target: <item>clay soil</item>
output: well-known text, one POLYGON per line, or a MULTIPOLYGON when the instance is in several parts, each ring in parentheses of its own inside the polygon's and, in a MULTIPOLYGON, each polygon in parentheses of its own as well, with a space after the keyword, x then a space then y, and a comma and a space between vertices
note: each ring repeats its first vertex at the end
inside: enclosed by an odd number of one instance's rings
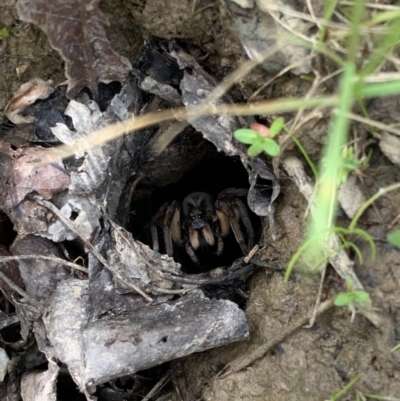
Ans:
MULTIPOLYGON (((360 226, 368 231, 377 242, 377 260, 372 260, 369 247, 361 241, 357 242, 364 254, 364 262, 361 266, 354 255, 356 273, 365 287, 381 317, 381 327, 376 327, 359 314, 351 324, 348 311, 344 308, 332 308, 320 315, 312 328, 303 327, 290 334, 262 357, 241 371, 222 377, 217 376, 225 365, 278 336, 300 318, 309 315, 314 305, 319 283, 319 276, 292 275, 288 284, 283 282, 283 270, 301 242, 307 203, 293 182, 281 171, 279 179, 282 190, 277 202, 276 215, 278 237, 274 242, 267 228, 262 258, 276 258, 282 271, 261 269, 248 280, 249 297, 245 309, 250 328, 250 336, 248 340, 187 357, 171 364, 177 368, 172 380, 173 400, 264 401, 323 401, 336 393, 359 374, 361 378, 341 400, 356 400, 356 394, 372 394, 400 399, 400 351, 390 352, 400 341, 400 253, 386 243, 386 236, 389 230, 396 228, 395 220, 399 212, 400 192, 393 192, 377 201, 361 219, 360 226)), ((226 11, 219 2, 184 0, 174 1, 160 0, 102 1, 101 6, 110 21, 108 36, 119 53, 131 59, 146 34, 168 39, 181 39, 208 56, 202 62, 219 81, 244 60, 244 55, 226 11)), ((10 33, 9 37, 0 41, 0 110, 4 109, 6 103, 20 84, 34 77, 53 80, 57 84, 65 80, 62 62, 55 51, 51 49, 44 34, 34 27, 18 20, 14 0, 2 0, 0 7, 0 27, 7 27, 10 33)), ((400 181, 400 171, 380 151, 376 143, 370 143, 373 155, 368 167, 356 179, 367 199, 384 186, 400 181)), ((287 74, 275 81, 271 87, 260 93, 257 100, 285 97, 299 97, 309 89, 310 83, 295 75, 287 74)), ((304 126, 298 135, 311 158, 317 163, 330 116, 328 112, 318 120, 304 126)), ((256 69, 234 87, 231 96, 237 101, 243 102, 271 76, 265 70, 256 69)), ((398 119, 399 99, 372 101, 368 106, 375 119, 396 122, 389 119, 398 119)), ((333 270, 329 267, 323 291, 322 300, 330 298, 345 288, 333 270)), ((355 125, 351 129, 365 142, 369 137, 363 126, 355 125)), ((349 224, 342 212, 338 211, 339 223, 349 224)))

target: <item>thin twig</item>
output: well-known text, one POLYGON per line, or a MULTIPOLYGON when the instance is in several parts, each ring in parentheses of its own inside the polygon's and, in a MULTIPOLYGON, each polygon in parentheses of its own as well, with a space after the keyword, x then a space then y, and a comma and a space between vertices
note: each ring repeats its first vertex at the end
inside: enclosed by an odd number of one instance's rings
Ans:
POLYGON ((251 272, 258 268, 256 265, 250 264, 240 268, 237 270, 217 277, 205 278, 190 278, 186 275, 187 276, 175 276, 158 270, 149 263, 150 262, 145 261, 146 265, 156 274, 160 277, 167 280, 178 283, 183 284, 202 286, 220 284, 225 282, 236 278, 251 272))
MULTIPOLYGON (((399 11, 399 7, 397 6, 383 4, 373 3, 367 3, 366 2, 365 7, 370 8, 383 10, 394 11, 399 11)), ((342 1, 339 2, 340 5, 353 6, 355 2, 342 0, 342 1)))
POLYGON ((314 58, 316 56, 313 54, 292 63, 280 71, 274 76, 265 83, 259 88, 249 97, 248 102, 252 101, 257 95, 279 77, 283 75, 294 68, 299 66, 314 58))
MULTIPOLYGON (((230 363, 219 373, 218 377, 224 378, 233 373, 238 372, 247 367, 255 361, 261 358, 273 347, 284 341, 289 336, 297 330, 309 322, 311 315, 307 315, 300 318, 286 330, 281 332, 275 337, 264 344, 259 346, 249 353, 236 359, 230 363)), ((333 306, 333 298, 322 303, 317 310, 317 316, 328 310, 333 306)))
MULTIPOLYGON (((369 125, 387 132, 389 132, 395 135, 400 136, 400 130, 393 128, 390 126, 386 124, 367 118, 358 115, 353 113, 347 113, 347 117, 355 121, 361 122, 361 123, 369 125)), ((371 134, 375 137, 380 138, 382 136, 374 132, 371 134)))
POLYGON ((312 328, 314 325, 317 316, 319 305, 320 307, 321 301, 323 288, 327 269, 327 265, 328 263, 329 262, 325 261, 323 263, 323 267, 319 269, 321 271, 321 275, 319 287, 314 307, 313 312, 308 325, 307 328, 312 328))
POLYGON ((255 255, 259 250, 260 248, 258 244, 256 244, 251 250, 248 254, 244 259, 244 261, 247 265, 250 261, 255 255))
POLYGON ((31 254, 29 255, 24 255, 12 256, 0 257, 0 264, 2 263, 6 263, 12 261, 24 260, 37 259, 47 260, 62 264, 73 269, 81 271, 87 274, 88 274, 88 269, 79 265, 65 260, 57 257, 48 256, 31 254))
POLYGON ((143 401, 149 401, 170 379, 172 376, 175 370, 176 369, 170 369, 159 381, 150 391, 142 400, 143 401))
POLYGON ((188 289, 180 289, 174 290, 162 288, 152 285, 151 288, 154 292, 162 294, 178 294, 182 295, 187 293, 190 290, 188 289))
POLYGON ((34 305, 38 303, 38 301, 32 297, 18 286, 11 280, 2 272, 0 270, 0 280, 3 280, 9 287, 15 291, 21 296, 34 305))

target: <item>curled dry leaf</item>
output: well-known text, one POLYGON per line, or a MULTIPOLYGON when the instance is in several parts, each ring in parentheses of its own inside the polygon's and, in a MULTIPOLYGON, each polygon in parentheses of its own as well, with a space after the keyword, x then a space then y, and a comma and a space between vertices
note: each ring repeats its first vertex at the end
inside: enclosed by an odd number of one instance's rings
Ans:
POLYGON ((349 218, 353 218, 357 212, 360 208, 367 200, 360 187, 355 176, 350 176, 341 186, 339 190, 338 196, 338 200, 341 206, 349 218))
POLYGON ((379 146, 381 150, 390 161, 396 165, 400 165, 400 138, 394 135, 390 134, 386 132, 383 132, 380 137, 379 146))
POLYGON ((78 92, 85 87, 89 88, 96 95, 99 82, 108 83, 115 81, 123 82, 131 68, 129 61, 115 52, 112 48, 104 32, 104 26, 108 25, 108 21, 98 7, 99 0, 71 0, 67 1, 59 0, 48 1, 44 0, 18 0, 17 7, 19 17, 24 21, 33 23, 41 28, 45 32, 52 47, 59 52, 66 64, 66 76, 68 80, 68 87, 67 96, 71 99, 75 98, 78 92))
POLYGON ((20 115, 20 113, 23 109, 32 104, 37 100, 41 99, 45 99, 53 92, 53 88, 51 87, 52 81, 45 81, 39 78, 35 78, 21 85, 12 98, 5 107, 5 114, 7 118, 15 124, 34 123, 34 115, 24 116, 20 115))

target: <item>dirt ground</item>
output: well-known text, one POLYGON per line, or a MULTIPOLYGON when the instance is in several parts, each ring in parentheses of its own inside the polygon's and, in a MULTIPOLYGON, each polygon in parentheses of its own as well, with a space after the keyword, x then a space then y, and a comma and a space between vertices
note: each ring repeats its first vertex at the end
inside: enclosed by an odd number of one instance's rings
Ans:
MULTIPOLYGON (((399 190, 381 198, 361 219, 360 226, 368 231, 377 242, 378 254, 376 260, 372 260, 368 245, 361 241, 357 242, 364 254, 364 263, 360 266, 355 255, 350 255, 356 262, 355 270, 382 319, 382 326, 376 327, 359 314, 351 324, 347 309, 332 308, 318 317, 313 328, 301 328, 290 335, 247 368, 222 378, 217 375, 224 366, 257 347, 277 337, 299 318, 309 315, 313 307, 319 284, 319 276, 292 275, 289 283, 283 283, 283 270, 301 242, 307 203, 292 181, 281 170, 279 180, 282 187, 275 214, 278 228, 278 237, 274 242, 267 228, 262 258, 276 257, 282 271, 260 270, 249 279, 248 286, 249 297, 245 309, 250 328, 250 339, 187 357, 172 363, 177 369, 172 380, 173 388, 172 399, 178 401, 204 400, 233 401, 323 401, 336 393, 359 374, 361 378, 341 400, 355 400, 356 394, 384 396, 400 400, 400 350, 390 352, 400 341, 400 253, 386 243, 386 234, 396 227, 395 220, 399 213, 400 197, 399 190)), ((244 60, 244 55, 226 10, 222 3, 212 1, 198 2, 194 0, 164 1, 160 0, 102 1, 100 6, 110 21, 108 34, 116 51, 131 59, 145 36, 150 35, 168 39, 182 39, 208 56, 202 62, 219 81, 244 60)), ((56 52, 49 47, 45 35, 36 28, 18 21, 14 0, 2 0, 0 7, 0 28, 6 26, 11 36, 0 41, 0 110, 4 109, 6 103, 20 84, 34 77, 53 80, 57 84, 65 80, 62 62, 56 52)), ((368 166, 357 179, 365 196, 369 198, 382 187, 400 181, 400 170, 381 153, 376 143, 371 143, 368 148, 373 150, 373 156, 368 166)), ((301 96, 308 90, 312 83, 295 75, 285 74, 259 95, 256 100, 301 96)), ((298 137, 313 160, 317 162, 327 128, 329 114, 304 125, 298 133, 298 137)), ((259 67, 236 85, 231 94, 235 101, 245 101, 260 85, 272 76, 259 67)), ((376 120, 391 123, 398 118, 399 98, 384 101, 371 101, 367 107, 376 120)), ((332 269, 328 269, 322 300, 329 299, 344 288, 332 269)), ((364 127, 354 124, 351 130, 365 142, 369 136, 364 127)), ((349 224, 342 212, 338 211, 340 223, 349 224)))

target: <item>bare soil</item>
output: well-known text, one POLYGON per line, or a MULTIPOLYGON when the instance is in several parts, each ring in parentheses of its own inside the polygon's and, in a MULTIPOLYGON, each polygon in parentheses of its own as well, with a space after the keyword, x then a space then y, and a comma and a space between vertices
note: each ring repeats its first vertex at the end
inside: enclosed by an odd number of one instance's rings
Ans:
MULTIPOLYGON (((173 400, 266 401, 323 401, 338 391, 359 374, 361 379, 342 400, 354 400, 357 392, 400 398, 400 351, 390 352, 400 341, 400 253, 386 243, 386 233, 396 227, 395 218, 399 214, 400 192, 393 192, 377 201, 361 219, 360 226, 368 231, 376 240, 378 251, 377 259, 372 261, 367 243, 358 242, 365 259, 362 265, 356 263, 356 272, 372 299, 382 318, 382 327, 375 327, 359 314, 351 324, 347 309, 332 308, 320 316, 312 328, 300 328, 244 370, 220 378, 217 374, 227 364, 277 336, 299 318, 309 315, 314 305, 320 277, 293 274, 289 283, 283 283, 283 271, 291 257, 301 243, 307 204, 292 181, 281 171, 280 182, 282 189, 277 205, 276 214, 278 237, 274 242, 267 229, 262 258, 276 257, 282 270, 277 272, 262 269, 251 277, 248 284, 249 296, 245 309, 251 332, 249 340, 187 357, 172 363, 177 369, 173 378, 173 400)), ((220 2, 185 0, 174 1, 160 0, 102 1, 101 6, 110 21, 108 34, 116 50, 131 60, 146 34, 168 39, 182 39, 207 57, 201 62, 220 80, 244 60, 244 55, 226 10, 220 2)), ((0 28, 6 26, 11 36, 0 41, 0 111, 5 105, 19 85, 34 77, 53 80, 57 84, 64 80, 63 66, 57 53, 49 47, 45 35, 36 28, 18 21, 14 0, 3 0, 0 6, 0 28)), ((372 143, 373 155, 368 167, 358 178, 362 190, 368 199, 382 187, 400 181, 400 170, 382 155, 377 144, 372 143)), ((310 83, 294 75, 287 74, 274 82, 272 87, 261 93, 257 100, 303 95, 309 89, 310 83)), ((313 160, 317 163, 330 115, 325 115, 317 121, 305 125, 298 136, 313 160)), ((245 101, 270 75, 262 69, 256 69, 233 89, 232 96, 236 101, 245 101)), ((391 101, 372 101, 368 106, 375 119, 393 122, 391 116, 398 116, 398 98, 391 101)), ((323 301, 345 288, 332 270, 328 270, 323 292, 323 301)), ((361 134, 365 142, 367 135, 362 126, 354 125, 352 130, 361 134)), ((339 217, 344 224, 348 223, 345 217, 339 217)))

